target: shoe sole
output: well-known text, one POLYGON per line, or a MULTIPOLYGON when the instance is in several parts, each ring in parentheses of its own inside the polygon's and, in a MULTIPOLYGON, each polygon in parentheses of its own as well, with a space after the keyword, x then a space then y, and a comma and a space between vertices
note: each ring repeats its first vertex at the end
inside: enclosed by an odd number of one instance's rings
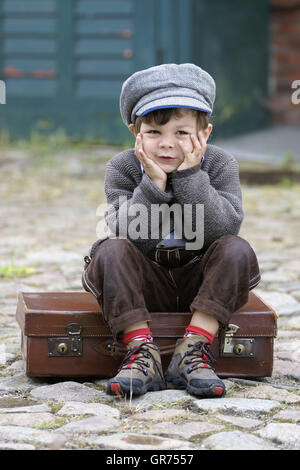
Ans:
POLYGON ((106 393, 110 395, 130 395, 135 396, 144 394, 150 391, 158 391, 166 389, 166 384, 161 381, 151 382, 140 387, 132 388, 132 384, 130 379, 122 378, 115 382, 108 383, 106 393))
POLYGON ((210 383, 205 385, 203 380, 203 387, 194 387, 188 384, 187 380, 180 376, 174 376, 166 375, 165 378, 167 387, 171 388, 186 389, 186 391, 192 395, 197 396, 203 398, 220 398, 226 396, 226 390, 224 384, 221 382, 210 383))

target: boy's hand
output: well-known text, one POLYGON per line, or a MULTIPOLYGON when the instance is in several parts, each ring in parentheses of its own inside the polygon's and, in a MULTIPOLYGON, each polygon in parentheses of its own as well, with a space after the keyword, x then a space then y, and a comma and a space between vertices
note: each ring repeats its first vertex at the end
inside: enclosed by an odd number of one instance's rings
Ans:
POLYGON ((186 142, 180 141, 179 144, 183 152, 184 156, 184 160, 177 169, 177 171, 185 169, 190 168, 200 163, 201 160, 207 148, 207 141, 202 131, 198 131, 198 138, 192 134, 190 137, 193 146, 193 150, 191 151, 187 147, 186 142))
POLYGON ((147 156, 143 148, 143 142, 142 135, 143 134, 139 133, 136 138, 135 149, 135 154, 142 164, 145 171, 152 180, 160 189, 164 191, 166 187, 167 175, 156 163, 147 156))

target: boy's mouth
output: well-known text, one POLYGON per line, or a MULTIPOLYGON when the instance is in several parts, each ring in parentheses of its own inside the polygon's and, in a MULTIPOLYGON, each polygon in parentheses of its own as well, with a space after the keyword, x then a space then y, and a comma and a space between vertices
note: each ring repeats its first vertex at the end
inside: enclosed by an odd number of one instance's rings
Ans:
POLYGON ((168 156, 158 156, 158 158, 165 160, 174 160, 174 157, 168 156))

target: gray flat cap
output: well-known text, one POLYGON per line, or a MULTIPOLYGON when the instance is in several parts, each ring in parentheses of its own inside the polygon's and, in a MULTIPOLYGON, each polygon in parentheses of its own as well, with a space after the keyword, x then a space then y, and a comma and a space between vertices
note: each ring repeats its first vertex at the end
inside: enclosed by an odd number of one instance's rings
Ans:
POLYGON ((142 116, 154 110, 163 108, 182 107, 200 110, 211 114, 213 109, 213 105, 215 98, 215 81, 208 73, 196 65, 189 63, 183 64, 165 64, 149 68, 135 73, 128 78, 123 84, 120 99, 120 109, 122 118, 127 127, 130 123, 134 123, 137 116, 142 116))

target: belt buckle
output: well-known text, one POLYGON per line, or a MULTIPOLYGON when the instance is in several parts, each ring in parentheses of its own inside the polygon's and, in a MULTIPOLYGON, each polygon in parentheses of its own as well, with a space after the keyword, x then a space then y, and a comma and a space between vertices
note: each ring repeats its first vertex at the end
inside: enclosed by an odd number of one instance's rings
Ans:
POLYGON ((166 267, 167 263, 166 264, 166 260, 163 256, 163 258, 161 258, 161 252, 166 253, 167 255, 167 261, 169 264, 169 251, 171 250, 157 248, 155 251, 154 257, 156 262, 161 265, 166 267))
POLYGON ((154 253, 154 257, 155 261, 159 264, 165 265, 169 264, 169 267, 180 267, 181 263, 181 260, 180 249, 178 246, 177 248, 167 249, 156 248, 154 253), (161 257, 161 252, 167 256, 162 260, 161 257), (170 263, 171 260, 171 265, 170 263))

